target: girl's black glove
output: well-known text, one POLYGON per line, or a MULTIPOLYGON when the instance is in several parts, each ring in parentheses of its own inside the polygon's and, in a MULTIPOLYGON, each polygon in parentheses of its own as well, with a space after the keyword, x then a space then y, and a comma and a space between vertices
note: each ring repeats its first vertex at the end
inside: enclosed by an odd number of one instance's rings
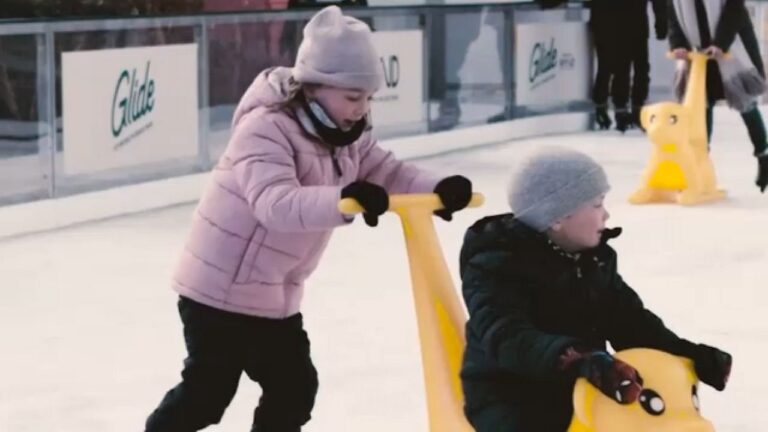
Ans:
POLYGON ((356 181, 344 187, 341 191, 341 198, 353 198, 364 208, 363 217, 365 222, 368 226, 375 227, 378 223, 378 217, 388 210, 389 206, 389 196, 386 190, 381 186, 365 181, 356 181))
POLYGON ((456 175, 442 179, 435 187, 434 192, 439 196, 444 208, 440 210, 435 211, 434 214, 447 221, 451 221, 454 212, 464 209, 470 202, 472 195, 472 184, 470 180, 460 175, 456 175))

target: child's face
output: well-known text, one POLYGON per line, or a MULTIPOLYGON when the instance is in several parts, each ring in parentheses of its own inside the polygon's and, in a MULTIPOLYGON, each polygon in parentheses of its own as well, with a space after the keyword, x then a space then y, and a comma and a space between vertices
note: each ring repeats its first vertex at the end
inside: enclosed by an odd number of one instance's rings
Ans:
POLYGON ((552 226, 548 232, 550 239, 560 247, 569 252, 577 252, 595 247, 599 245, 602 233, 605 228, 605 221, 609 218, 609 214, 604 207, 604 200, 605 196, 601 196, 591 201, 590 201, 573 213, 558 221, 552 226))
POLYGON ((317 101, 323 107, 327 114, 339 128, 345 131, 350 129, 368 113, 373 92, 363 90, 338 88, 329 86, 319 86, 308 89, 309 96, 317 101))

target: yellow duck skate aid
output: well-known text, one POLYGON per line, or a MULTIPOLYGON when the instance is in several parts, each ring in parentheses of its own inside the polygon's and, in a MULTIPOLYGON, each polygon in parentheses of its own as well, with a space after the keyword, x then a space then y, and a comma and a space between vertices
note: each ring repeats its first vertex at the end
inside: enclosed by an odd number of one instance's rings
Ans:
MULTIPOLYGON (((409 194, 405 195, 390 195, 390 210, 400 217, 406 241, 419 334, 426 391, 429 423, 431 432, 469 432, 474 431, 463 415, 463 396, 459 374, 465 342, 464 327, 467 319, 465 311, 452 282, 433 223, 433 212, 442 208, 442 204, 437 194, 409 194)), ((344 199, 339 202, 339 209, 342 213, 350 215, 363 212, 362 208, 354 199, 344 199)), ((479 207, 484 201, 483 195, 475 193, 468 207, 479 207)))
POLYGON ((573 420, 567 432, 715 432, 712 424, 700 415, 697 392, 697 379, 690 360, 655 350, 644 348, 636 348, 618 352, 615 356, 636 368, 643 379, 643 390, 638 401, 628 405, 622 405, 607 397, 581 377, 577 380, 573 394, 574 411, 573 420))
POLYGON ((641 112, 641 123, 653 144, 651 157, 642 179, 642 186, 630 196, 629 202, 633 204, 660 203, 665 202, 692 205, 719 200, 725 197, 725 192, 717 188, 714 166, 709 156, 706 125, 706 64, 708 57, 704 54, 697 52, 690 52, 691 67, 683 103, 666 102, 645 106, 641 112))

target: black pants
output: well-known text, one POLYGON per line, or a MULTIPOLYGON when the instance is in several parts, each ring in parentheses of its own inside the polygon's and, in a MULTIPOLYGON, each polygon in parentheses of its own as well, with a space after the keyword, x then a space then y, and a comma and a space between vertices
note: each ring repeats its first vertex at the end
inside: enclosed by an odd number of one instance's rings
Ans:
POLYGON ((636 44, 632 52, 633 54, 632 62, 633 72, 633 79, 631 97, 631 102, 634 107, 639 107, 644 106, 649 96, 650 73, 648 38, 637 38, 636 44))
POLYGON ((501 404, 496 404, 487 407, 477 412, 468 413, 466 412, 468 420, 476 432, 521 432, 525 430, 520 423, 519 413, 513 408, 507 405, 501 404))
POLYGON ((616 84, 614 78, 618 62, 618 53, 620 49, 619 42, 606 30, 601 29, 593 31, 593 38, 596 51, 597 61, 597 71, 592 92, 592 99, 596 105, 607 105, 608 97, 615 93, 614 88, 616 84))
MULTIPOLYGON (((747 128, 753 147, 753 154, 756 156, 763 154, 768 150, 768 137, 762 116, 758 108, 755 107, 740 114, 744 123, 747 128)), ((709 105, 706 110, 707 139, 710 143, 713 127, 713 108, 709 105)))
POLYGON ((644 105, 649 94, 650 69, 648 45, 648 37, 627 37, 627 35, 613 34, 606 30, 601 30, 593 32, 597 58, 597 70, 592 95, 594 103, 598 105, 605 105, 610 95, 615 108, 620 109, 627 108, 631 98, 632 106, 637 107, 644 105), (630 75, 632 77, 630 90, 630 75))
POLYGON ((310 345, 299 314, 281 320, 261 318, 221 311, 181 297, 178 306, 184 328, 184 337, 188 353, 182 373, 182 382, 167 393, 156 410, 149 417, 146 424, 146 432, 193 432, 219 422, 235 394, 242 371, 262 387, 262 396, 254 412, 253 431, 264 432, 297 432, 310 418, 318 386, 317 374, 310 357, 310 345))

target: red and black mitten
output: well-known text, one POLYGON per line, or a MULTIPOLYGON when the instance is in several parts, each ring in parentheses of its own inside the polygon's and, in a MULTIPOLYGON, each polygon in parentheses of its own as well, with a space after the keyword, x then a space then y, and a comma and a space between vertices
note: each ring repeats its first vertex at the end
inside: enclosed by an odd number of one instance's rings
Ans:
POLYGON ((573 370, 608 397, 621 404, 631 404, 637 400, 642 389, 643 381, 635 368, 603 351, 595 351, 583 353, 569 347, 560 357, 559 367, 563 370, 573 370))

